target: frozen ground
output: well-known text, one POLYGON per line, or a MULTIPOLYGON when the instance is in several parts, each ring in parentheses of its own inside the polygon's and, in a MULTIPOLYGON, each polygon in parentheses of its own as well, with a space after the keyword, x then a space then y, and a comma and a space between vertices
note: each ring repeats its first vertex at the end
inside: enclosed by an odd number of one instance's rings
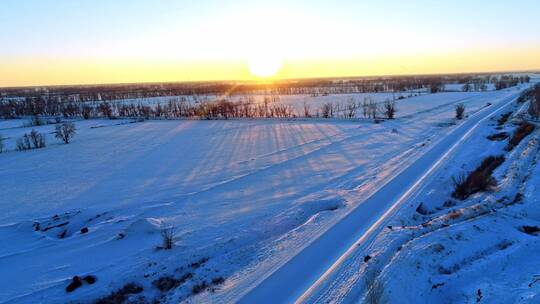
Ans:
MULTIPOLYGON (((434 141, 454 129, 454 105, 461 102, 466 103, 469 115, 483 109, 488 102, 495 104, 519 92, 515 88, 503 91, 478 93, 445 93, 405 99, 398 104, 399 119, 376 124, 365 121, 313 120, 165 121, 150 121, 139 123, 117 120, 76 121, 79 132, 72 143, 64 145, 52 138, 53 125, 35 128, 47 134, 48 146, 41 150, 0 153, 0 270, 0 303, 53 303, 75 301, 91 302, 132 281, 143 286, 145 290, 138 295, 148 299, 159 298, 164 302, 191 301, 235 301, 258 280, 273 271, 359 204, 384 181, 422 155, 434 141), (89 274, 98 277, 94 285, 86 285, 69 294, 64 291, 72 276, 89 274), (160 228, 169 225, 175 228, 175 246, 170 250, 156 250, 161 243, 160 228), (151 283, 164 276, 186 279, 168 292, 161 292, 151 283), (198 295, 191 295, 204 282, 211 286, 198 295)), ((0 121, 0 133, 6 140, 8 149, 13 150, 17 138, 31 129, 20 127, 23 121, 0 121)))

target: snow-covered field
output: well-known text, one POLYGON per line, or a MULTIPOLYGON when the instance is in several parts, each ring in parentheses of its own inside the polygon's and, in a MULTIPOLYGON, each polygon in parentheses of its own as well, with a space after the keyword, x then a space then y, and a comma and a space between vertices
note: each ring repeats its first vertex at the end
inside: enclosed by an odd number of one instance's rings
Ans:
MULTIPOLYGON (((48 146, 42 149, 22 152, 9 151, 0 155, 0 303, 33 303, 92 302, 133 281, 145 289, 134 296, 174 303, 180 301, 233 302, 360 204, 386 180, 419 158, 436 140, 455 129, 454 106, 459 103, 465 104, 470 115, 519 93, 519 87, 502 91, 444 93, 407 98, 398 102, 398 119, 377 124, 364 120, 308 120, 155 121, 103 120, 76 121, 78 133, 72 143, 65 145, 52 138, 53 124, 34 128, 47 135, 48 146), (98 282, 85 285, 68 294, 64 289, 75 276, 94 275, 98 282), (175 244, 171 250, 158 249, 162 242, 161 229, 174 226, 175 244), (162 291, 156 281, 168 276, 173 287, 162 291)), ((23 120, 0 121, 0 131, 9 150, 14 150, 16 139, 32 129, 22 126, 23 120)), ((398 257, 383 273, 388 287, 405 280, 396 273, 411 263, 398 257)), ((476 158, 496 147, 496 143, 487 142, 464 152, 476 158)), ((441 198, 450 190, 446 187, 443 192, 424 199, 428 208, 437 208, 441 198)), ((420 240, 407 245, 420 248, 410 252, 414 257, 424 250, 420 240)), ((395 299, 419 290, 408 289, 391 295, 395 299)), ((446 184, 452 171, 442 171, 440 180, 446 184)), ((425 272, 418 272, 417 285, 429 278, 425 272)), ((460 240, 445 242, 447 251, 460 240)), ((303 106, 304 100, 297 98, 290 103, 303 106)), ((336 96, 321 96, 321 103, 336 96)), ((387 233, 407 233, 401 228, 387 233)), ((402 223, 408 227, 421 222, 402 223)), ((350 290, 356 290, 356 284, 350 284, 350 290)), ((461 165, 451 164, 456 171, 461 165)))

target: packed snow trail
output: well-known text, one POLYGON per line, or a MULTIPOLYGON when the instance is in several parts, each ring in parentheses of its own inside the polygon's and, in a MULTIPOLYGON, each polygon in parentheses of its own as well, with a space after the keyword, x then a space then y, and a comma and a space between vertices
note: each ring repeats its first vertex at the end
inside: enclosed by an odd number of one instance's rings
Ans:
POLYGON ((508 97, 495 105, 490 106, 476 113, 438 142, 428 151, 415 162, 398 174, 336 224, 278 269, 266 277, 240 299, 240 303, 280 303, 301 302, 309 298, 310 296, 355 249, 370 238, 380 227, 382 223, 420 184, 431 175, 457 146, 467 139, 478 126, 482 122, 498 113, 516 99, 519 94, 515 94, 508 97))

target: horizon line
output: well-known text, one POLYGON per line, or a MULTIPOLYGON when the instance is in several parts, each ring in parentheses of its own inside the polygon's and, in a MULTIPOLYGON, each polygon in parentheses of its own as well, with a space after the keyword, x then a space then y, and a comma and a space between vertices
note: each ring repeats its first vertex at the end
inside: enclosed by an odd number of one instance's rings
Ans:
POLYGON ((13 89, 36 88, 48 88, 71 87, 88 87, 111 86, 134 85, 147 85, 168 84, 213 83, 265 83, 294 81, 311 80, 336 79, 366 79, 373 78, 396 77, 432 76, 482 75, 489 74, 520 73, 540 73, 540 68, 536 68, 515 70, 475 71, 477 72, 452 72, 446 73, 442 72, 438 73, 405 73, 370 75, 361 76, 357 75, 355 76, 347 75, 349 76, 310 77, 288 78, 256 79, 237 80, 231 79, 201 80, 195 80, 161 81, 119 82, 89 83, 69 84, 41 84, 33 85, 11 86, 6 86, 0 85, 0 89, 13 89))

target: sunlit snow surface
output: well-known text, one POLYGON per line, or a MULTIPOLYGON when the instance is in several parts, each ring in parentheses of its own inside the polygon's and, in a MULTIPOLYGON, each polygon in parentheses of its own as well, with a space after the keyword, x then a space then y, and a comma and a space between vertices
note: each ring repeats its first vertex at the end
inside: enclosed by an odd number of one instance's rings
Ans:
MULTIPOLYGON (((233 301, 257 279, 273 270, 362 201, 385 180, 412 162, 429 148, 431 143, 454 128, 454 105, 463 102, 469 115, 516 92, 515 88, 510 90, 479 93, 445 93, 407 98, 398 102, 398 119, 377 124, 367 120, 294 120, 164 121, 96 120, 76 121, 78 133, 72 143, 65 145, 53 138, 54 125, 35 127, 47 135, 48 146, 40 150, 21 152, 10 151, 0 156, 0 303, 55 303, 69 301, 92 301, 132 281, 144 286, 147 299, 163 297, 162 301, 197 300, 233 301), (152 285, 152 281, 164 275, 179 277, 192 272, 192 277, 176 289, 163 295, 152 285), (73 275, 94 274, 99 281, 67 294, 65 288, 73 275), (160 227, 166 225, 175 226, 175 247, 171 250, 157 250, 161 244, 160 227), (215 285, 215 291, 191 297, 193 285, 219 277, 225 278, 225 284, 215 285), (87 227, 90 232, 82 234, 79 229, 87 227), (207 259, 199 268, 192 265, 207 259)), ((16 139, 32 129, 21 127, 23 120, 0 121, 0 133, 6 140, 7 148, 13 151, 16 139)))

